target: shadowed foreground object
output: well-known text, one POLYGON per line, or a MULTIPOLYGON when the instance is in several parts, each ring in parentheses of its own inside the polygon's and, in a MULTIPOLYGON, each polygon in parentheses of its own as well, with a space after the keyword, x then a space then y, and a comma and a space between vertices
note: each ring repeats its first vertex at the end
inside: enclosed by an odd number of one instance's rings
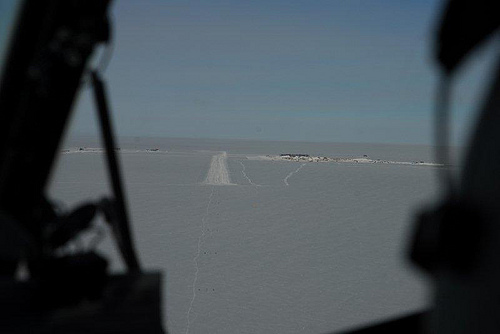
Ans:
POLYGON ((356 330, 350 331, 347 333, 356 334, 381 333, 398 333, 413 334, 422 333, 424 328, 425 321, 429 313, 423 312, 421 313, 417 313, 387 321, 377 324, 361 328, 356 330))
POLYGON ((437 60, 446 72, 450 73, 457 69, 461 63, 465 60, 466 56, 492 34, 500 26, 500 17, 494 9, 498 2, 491 0, 451 0, 445 9, 436 40, 437 44, 435 48, 437 60))
MULTIPOLYGON (((9 319, 8 323, 0 323, 0 330, 4 333, 161 333, 161 305, 159 287, 161 283, 161 276, 157 274, 146 274, 136 275, 128 275, 110 276, 102 293, 102 297, 96 300, 77 305, 66 307, 53 311, 37 307, 41 303, 50 302, 50 296, 43 300, 38 300, 36 294, 37 288, 36 283, 0 282, 0 293, 2 297, 0 301, 0 310, 2 310, 2 319, 9 319)), ((71 289, 79 289, 75 282, 71 289)))
MULTIPOLYGON (((435 290, 433 310, 429 314, 425 330, 432 333, 500 333, 500 325, 498 321, 500 289, 500 262, 498 256, 500 252, 500 206, 498 200, 500 192, 500 180, 498 176, 500 165, 500 141, 498 128, 500 124, 500 67, 497 63, 498 68, 493 72, 492 85, 479 111, 480 116, 468 148, 467 156, 460 181, 448 183, 441 203, 421 215, 416 225, 415 234, 411 255, 413 261, 428 273, 434 280, 435 290)), ((450 79, 469 54, 500 26, 500 16, 494 9, 495 1, 464 1, 454 0, 449 3, 445 11, 438 37, 437 59, 446 77, 450 79)), ((444 136, 438 145, 447 145, 447 130, 443 128, 444 136)), ((437 110, 437 114, 442 113, 447 120, 447 110, 437 110)), ((451 80, 446 80, 449 86, 451 80)))
MULTIPOLYGON (((443 197, 440 203, 419 215, 416 225, 410 252, 411 260, 433 278, 435 287, 432 310, 414 314, 357 330, 352 333, 385 333, 392 330, 407 333, 500 333, 500 324, 498 320, 500 291, 500 262, 498 256, 500 252, 500 179, 497 174, 500 167, 500 141, 498 129, 500 125, 500 64, 498 64, 489 93, 479 111, 480 117, 468 149, 467 157, 461 179, 455 182, 447 169, 439 172, 443 187, 443 197)), ((500 26, 500 15, 494 10, 496 2, 489 0, 474 1, 466 0, 450 0, 445 8, 437 34, 435 55, 444 79, 441 94, 436 112, 436 149, 439 162, 448 162, 448 97, 454 73, 472 52, 500 26)))
POLYGON ((130 233, 126 204, 117 160, 114 151, 113 133, 103 83, 96 73, 92 75, 113 192, 111 196, 92 203, 83 203, 70 212, 57 211, 45 194, 48 177, 89 58, 97 45, 107 42, 111 38, 107 15, 109 0, 41 0, 24 2, 21 7, 16 29, 5 66, 0 93, 0 293, 0 333, 135 333, 139 332, 162 333, 161 300, 161 273, 142 273, 130 233), (94 216, 102 214, 110 227, 128 271, 122 275, 108 275, 108 260, 93 250, 80 247, 69 252, 71 243, 84 231, 92 230, 94 216), (24 282, 15 279, 20 264, 24 264, 24 282))

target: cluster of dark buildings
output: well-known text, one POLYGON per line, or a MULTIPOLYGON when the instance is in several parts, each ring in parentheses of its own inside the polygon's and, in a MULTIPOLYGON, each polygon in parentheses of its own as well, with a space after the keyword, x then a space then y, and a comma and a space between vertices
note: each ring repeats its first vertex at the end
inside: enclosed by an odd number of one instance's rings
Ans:
POLYGON ((297 157, 308 157, 311 155, 307 154, 280 154, 280 157, 292 157, 290 158, 297 157))

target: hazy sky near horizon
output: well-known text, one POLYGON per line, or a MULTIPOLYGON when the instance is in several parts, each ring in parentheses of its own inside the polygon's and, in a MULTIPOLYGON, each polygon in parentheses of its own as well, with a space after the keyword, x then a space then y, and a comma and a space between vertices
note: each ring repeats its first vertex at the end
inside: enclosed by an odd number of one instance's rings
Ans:
MULTIPOLYGON (((433 97, 437 81, 437 69, 432 62, 432 35, 442 2, 431 0, 408 1, 384 0, 333 0, 297 1, 292 0, 220 1, 115 0, 112 5, 114 24, 114 52, 105 75, 108 82, 111 103, 118 134, 124 136, 142 136, 234 138, 282 140, 350 142, 431 143, 433 97)), ((457 138, 462 139, 474 114, 472 109, 490 68, 492 52, 487 49, 460 77, 454 100, 454 127, 457 138)), ((95 112, 89 88, 82 90, 72 122, 71 135, 91 135, 96 133, 95 112)))

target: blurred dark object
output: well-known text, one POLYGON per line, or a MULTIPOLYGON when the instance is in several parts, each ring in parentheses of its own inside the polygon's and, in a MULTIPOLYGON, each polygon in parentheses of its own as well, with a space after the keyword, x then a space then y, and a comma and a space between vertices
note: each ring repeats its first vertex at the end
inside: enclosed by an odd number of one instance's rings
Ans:
POLYGON ((102 297, 96 300, 88 300, 84 303, 69 306, 55 310, 37 307, 40 300, 36 299, 39 288, 35 282, 20 282, 12 281, 0 283, 0 309, 2 313, 0 317, 0 333, 39 333, 43 334, 64 333, 121 333, 125 334, 148 333, 162 333, 161 322, 161 292, 158 288, 161 284, 161 276, 157 273, 144 274, 112 275, 107 277, 107 283, 101 292, 102 297))
MULTIPOLYGON (((415 332, 430 333, 500 333, 500 257, 500 89, 500 62, 492 79, 491 88, 478 112, 480 116, 469 145, 463 170, 459 180, 454 180, 450 170, 438 169, 438 175, 442 179, 443 195, 438 203, 418 215, 410 251, 410 259, 428 274, 434 282, 433 304, 430 310, 364 328, 352 333, 385 333, 393 329, 401 333, 415 332)), ((436 46, 436 60, 443 70, 436 120, 436 144, 438 161, 445 162, 444 168, 449 168, 448 161, 448 102, 451 78, 468 55, 500 27, 500 17, 493 0, 466 1, 462 0, 451 0, 445 8, 437 35, 436 46)))
POLYGON ((440 205, 435 209, 423 212, 417 220, 415 233, 410 255, 411 259, 430 274, 441 268, 461 274, 465 274, 474 269, 480 259, 479 250, 485 234, 483 220, 478 211, 471 208, 468 202, 464 202, 449 200, 440 205))
POLYGON ((475 48, 497 29, 500 25, 500 16, 497 9, 498 1, 490 0, 453 0, 448 3, 443 15, 438 33, 436 49, 436 55, 439 63, 448 74, 454 71, 471 51, 475 48))
POLYGON ((90 227, 91 222, 95 215, 97 209, 94 204, 84 204, 76 209, 72 212, 55 220, 54 223, 48 226, 44 243, 53 249, 56 249, 66 244, 78 235, 82 231, 90 227))
POLYGON ((39 268, 36 276, 32 278, 39 286, 36 292, 38 295, 34 302, 39 302, 39 306, 48 309, 57 308, 61 308, 61 304, 65 306, 76 305, 82 300, 89 300, 93 301, 98 300, 102 297, 102 292, 107 282, 107 261, 93 251, 50 258, 38 264, 39 268))
POLYGON ((44 191, 55 156, 88 59, 97 44, 105 41, 108 35, 106 18, 109 1, 97 0, 80 1, 76 0, 41 0, 39 1, 25 1, 21 8, 11 45, 5 64, 1 85, 0 98, 0 210, 9 215, 21 225, 34 241, 32 257, 40 257, 43 251, 42 234, 46 224, 54 217, 45 199, 44 191))
MULTIPOLYGON (((500 173, 500 64, 492 74, 491 88, 479 110, 479 120, 475 127, 468 149, 464 167, 456 186, 450 187, 451 191, 445 192, 440 204, 423 212, 417 222, 411 252, 411 259, 429 274, 434 283, 433 309, 429 314, 424 332, 437 333, 500 333, 500 322, 498 315, 500 311, 500 258, 500 173)), ((447 77, 451 77, 465 58, 469 54, 500 26, 500 16, 495 9, 493 1, 461 1, 455 0, 448 3, 438 36, 437 60, 444 69, 447 77)))
POLYGON ((106 200, 107 205, 86 203, 69 212, 58 212, 45 195, 45 189, 64 130, 89 59, 98 45, 108 42, 110 35, 108 16, 109 0, 25 0, 22 4, 5 65, 0 88, 0 236, 0 333, 36 332, 41 333, 135 333, 141 331, 161 333, 160 292, 160 273, 146 274, 141 272, 130 234, 128 217, 118 164, 115 154, 112 128, 102 80, 94 73, 93 80, 113 190, 112 198, 106 200), (84 231, 91 229, 93 218, 99 213, 104 213, 113 231, 128 271, 126 275, 110 276, 107 271, 108 261, 94 250, 83 249, 75 243, 84 231), (25 264, 24 283, 15 278, 20 264, 25 264))
POLYGON ((427 315, 425 312, 418 312, 413 314, 407 315, 402 317, 389 320, 376 324, 361 328, 350 331, 347 333, 354 334, 369 334, 378 333, 382 334, 389 333, 397 333, 414 334, 421 333, 424 327, 425 320, 427 315))
POLYGON ((139 263, 132 245, 132 241, 130 233, 129 220, 125 202, 125 197, 121 181, 121 174, 116 156, 114 139, 104 85, 102 80, 96 71, 91 71, 91 77, 95 99, 101 127, 102 136, 105 147, 109 174, 113 191, 114 199, 106 202, 106 205, 102 206, 106 219, 111 226, 118 242, 118 246, 129 269, 133 271, 140 271, 139 263))
POLYGON ((480 116, 472 136, 461 178, 456 191, 442 200, 442 204, 423 213, 417 225, 412 254, 416 263, 430 273, 434 283, 434 308, 430 315, 428 331, 434 333, 500 333, 500 321, 498 317, 500 310, 500 258, 500 172, 500 66, 497 65, 491 88, 480 110, 480 116))

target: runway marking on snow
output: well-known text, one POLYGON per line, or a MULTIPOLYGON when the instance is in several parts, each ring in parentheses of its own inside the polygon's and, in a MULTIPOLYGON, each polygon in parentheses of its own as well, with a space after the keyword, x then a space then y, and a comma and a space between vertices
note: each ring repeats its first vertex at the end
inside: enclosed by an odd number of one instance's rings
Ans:
POLYGON ((241 163, 242 168, 243 168, 241 172, 242 172, 243 176, 246 178, 250 185, 257 186, 258 186, 258 185, 252 182, 252 181, 247 175, 245 171, 246 171, 246 167, 241 160, 240 162, 239 160, 240 165, 241 163))
POLYGON ((211 164, 204 183, 210 185, 232 185, 231 181, 227 167, 227 152, 222 152, 222 153, 212 156, 211 164))
POLYGON ((300 165, 296 170, 289 173, 284 179, 285 180, 283 180, 286 186, 289 186, 288 179, 296 173, 300 171, 306 164, 307 163, 304 163, 300 165))
POLYGON ((206 224, 207 218, 209 213, 210 207, 214 193, 215 187, 212 187, 205 213, 202 218, 201 232, 198 238, 197 248, 197 252, 193 260, 195 268, 195 273, 192 286, 192 297, 187 313, 187 324, 185 333, 187 334, 189 333, 190 325, 193 322, 189 319, 191 318, 191 313, 196 297, 196 286, 198 278, 199 270, 198 260, 200 256, 201 252, 201 245, 205 236, 206 224))

